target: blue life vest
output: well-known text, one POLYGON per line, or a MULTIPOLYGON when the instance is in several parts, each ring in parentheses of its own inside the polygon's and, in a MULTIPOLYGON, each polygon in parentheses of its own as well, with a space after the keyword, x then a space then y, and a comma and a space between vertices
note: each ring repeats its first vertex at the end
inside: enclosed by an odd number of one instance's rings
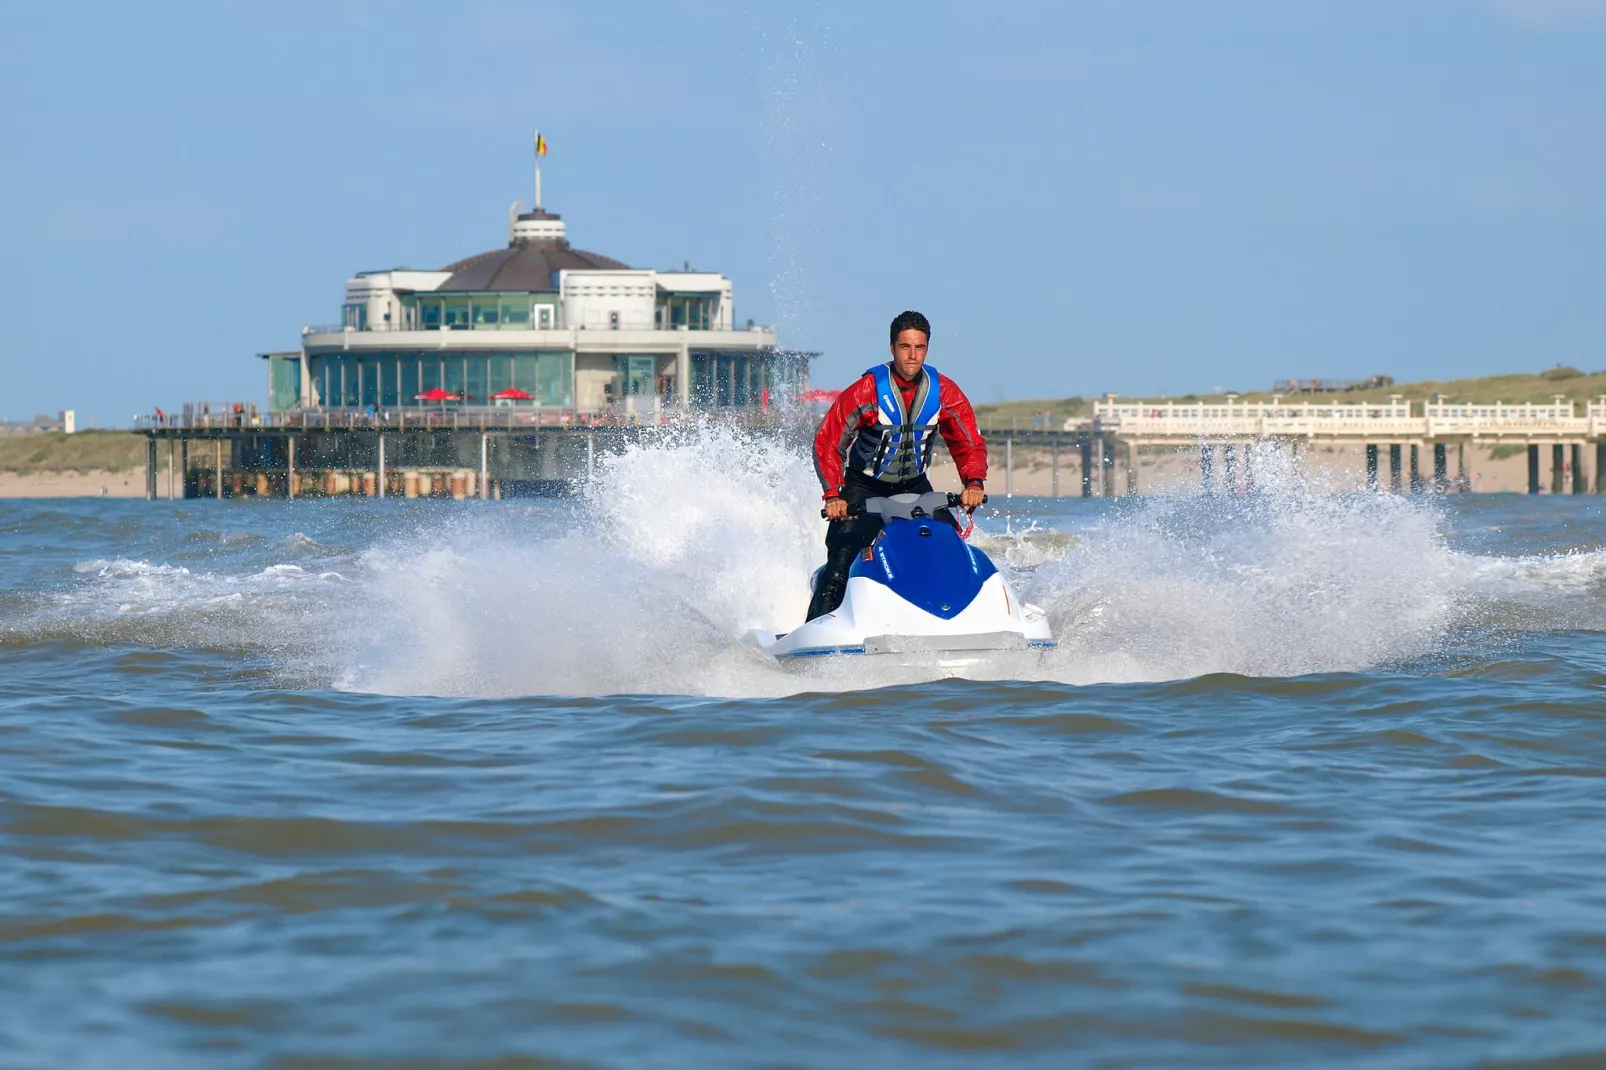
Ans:
POLYGON ((849 467, 875 479, 891 482, 902 482, 916 478, 928 469, 937 438, 941 409, 939 378, 934 368, 922 367, 922 378, 909 407, 905 409, 901 390, 895 382, 890 364, 881 364, 864 373, 874 376, 877 393, 877 424, 858 430, 849 454, 849 467))

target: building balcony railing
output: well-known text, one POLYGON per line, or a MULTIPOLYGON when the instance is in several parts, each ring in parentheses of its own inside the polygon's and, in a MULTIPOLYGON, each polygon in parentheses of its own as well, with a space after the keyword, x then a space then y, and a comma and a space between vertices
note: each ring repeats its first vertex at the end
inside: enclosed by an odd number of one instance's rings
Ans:
POLYGON ((688 331, 693 333, 722 332, 737 333, 774 331, 772 326, 752 323, 708 327, 679 325, 664 325, 655 321, 622 319, 616 323, 606 320, 571 325, 563 323, 536 323, 513 325, 498 323, 419 324, 399 323, 369 323, 361 327, 344 324, 311 325, 302 328, 302 335, 357 333, 401 333, 475 331, 499 332, 520 331, 564 331, 575 330, 598 331, 620 330, 627 331, 661 330, 666 331, 688 331))

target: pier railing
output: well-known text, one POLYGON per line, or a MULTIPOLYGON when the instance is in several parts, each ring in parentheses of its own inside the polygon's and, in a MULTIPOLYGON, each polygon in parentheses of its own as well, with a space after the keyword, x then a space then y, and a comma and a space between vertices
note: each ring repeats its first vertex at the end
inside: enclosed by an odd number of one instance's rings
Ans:
POLYGON ((1110 400, 1095 402, 1091 430, 1132 438, 1285 437, 1377 438, 1384 439, 1499 436, 1558 438, 1606 437, 1606 397, 1588 403, 1582 416, 1577 413, 1575 403, 1558 398, 1551 403, 1521 403, 1413 402, 1396 398, 1384 403, 1314 403, 1276 399, 1269 402, 1224 401, 1139 403, 1110 400))
POLYGON ((370 412, 362 409, 275 410, 262 414, 223 412, 197 412, 135 417, 135 430, 177 432, 307 431, 514 430, 547 428, 638 427, 683 425, 711 419, 725 425, 768 429, 798 422, 800 408, 778 405, 768 411, 735 409, 683 409, 671 406, 650 410, 634 410, 622 405, 598 412, 528 406, 511 407, 493 406, 410 407, 370 412))

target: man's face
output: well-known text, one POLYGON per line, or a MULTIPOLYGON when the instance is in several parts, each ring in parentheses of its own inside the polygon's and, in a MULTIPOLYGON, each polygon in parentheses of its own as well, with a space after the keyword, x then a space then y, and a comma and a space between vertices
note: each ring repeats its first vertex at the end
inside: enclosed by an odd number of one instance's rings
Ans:
POLYGON ((928 337, 924 332, 914 329, 908 329, 901 332, 891 344, 891 351, 895 372, 906 381, 912 381, 918 375, 926 360, 928 345, 928 337))

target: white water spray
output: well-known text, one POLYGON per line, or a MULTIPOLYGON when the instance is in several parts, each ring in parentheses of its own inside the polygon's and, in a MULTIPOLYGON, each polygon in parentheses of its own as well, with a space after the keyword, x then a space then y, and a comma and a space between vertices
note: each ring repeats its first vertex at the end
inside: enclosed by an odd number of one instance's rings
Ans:
MULTIPOLYGON (((824 557, 817 485, 805 454, 729 428, 705 428, 644 441, 600 462, 597 483, 576 503, 350 508, 351 526, 314 540, 297 534, 223 547, 224 557, 197 557, 182 532, 165 560, 110 559, 82 563, 73 583, 36 612, 27 630, 167 648, 228 646, 271 660, 287 684, 397 694, 480 696, 635 693, 749 696, 863 688, 938 678, 937 669, 861 657, 791 669, 778 665, 738 640, 751 627, 785 631, 798 624, 807 603, 807 577, 824 557)), ((1072 683, 1176 679, 1220 671, 1269 676, 1368 671, 1434 656, 1462 629, 1601 627, 1606 621, 1606 551, 1585 547, 1567 554, 1496 558, 1457 552, 1447 544, 1445 512, 1430 499, 1314 493, 1287 459, 1268 449, 1255 458, 1258 492, 1242 496, 1133 498, 1118 504, 1066 503, 1057 523, 1006 536, 998 515, 984 516, 977 537, 1029 599, 1049 609, 1061 647, 1048 655, 1014 655, 991 666, 990 676, 1072 683)), ((264 516, 304 524, 304 509, 339 516, 347 503, 285 503, 264 516)))

